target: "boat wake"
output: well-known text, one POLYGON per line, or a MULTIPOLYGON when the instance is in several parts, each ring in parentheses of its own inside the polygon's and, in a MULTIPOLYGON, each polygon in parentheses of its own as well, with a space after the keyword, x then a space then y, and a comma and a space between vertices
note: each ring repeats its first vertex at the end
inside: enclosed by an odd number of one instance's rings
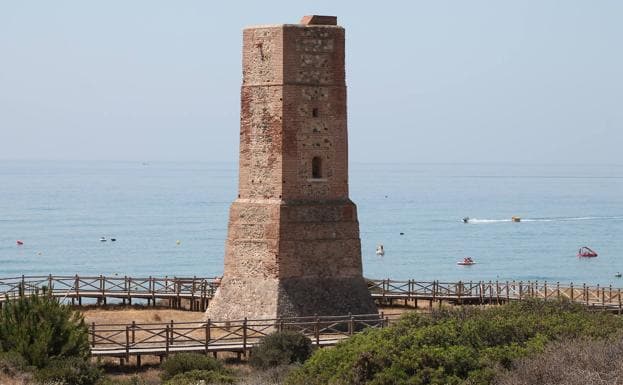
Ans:
MULTIPOLYGON (((521 222, 555 222, 578 221, 588 221, 593 220, 597 221, 602 220, 623 220, 623 216, 585 216, 583 217, 560 217, 538 218, 521 218, 521 222)), ((506 222, 512 222, 512 219, 488 219, 470 218, 468 223, 479 224, 501 223, 506 222)))
POLYGON ((511 222, 511 219, 486 219, 470 218, 468 222, 469 223, 478 224, 497 223, 507 222, 511 222))

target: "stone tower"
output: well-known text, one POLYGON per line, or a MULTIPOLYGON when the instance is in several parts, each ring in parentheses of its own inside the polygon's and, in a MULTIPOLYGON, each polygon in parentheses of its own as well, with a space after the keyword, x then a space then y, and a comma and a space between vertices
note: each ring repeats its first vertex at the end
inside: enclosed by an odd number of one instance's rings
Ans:
POLYGON ((348 170, 344 30, 333 16, 306 16, 297 24, 253 26, 243 30, 243 80, 241 90, 241 113, 239 179, 239 194, 230 209, 224 273, 221 284, 207 311, 207 317, 218 320, 293 316, 377 313, 363 277, 358 221, 355 204, 348 197, 348 170))

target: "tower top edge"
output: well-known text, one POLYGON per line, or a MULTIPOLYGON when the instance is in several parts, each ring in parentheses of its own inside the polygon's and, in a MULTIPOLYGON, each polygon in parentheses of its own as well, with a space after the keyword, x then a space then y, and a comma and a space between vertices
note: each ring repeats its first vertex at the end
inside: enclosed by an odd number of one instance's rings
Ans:
POLYGON ((244 29, 274 28, 293 27, 310 27, 339 28, 343 28, 337 24, 337 16, 308 15, 302 17, 298 24, 270 24, 254 25, 245 27, 244 29))

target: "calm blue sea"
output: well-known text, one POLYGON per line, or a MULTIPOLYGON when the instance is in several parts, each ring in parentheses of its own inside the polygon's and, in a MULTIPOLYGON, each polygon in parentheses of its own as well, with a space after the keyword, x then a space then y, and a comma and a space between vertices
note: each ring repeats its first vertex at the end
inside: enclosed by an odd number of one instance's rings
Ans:
MULTIPOLYGON (((623 166, 475 164, 462 165, 436 164, 355 164, 351 165, 351 197, 358 206, 365 276, 377 278, 432 280, 543 280, 623 286, 623 280, 613 277, 617 271, 623 271, 623 166), (599 258, 579 259, 575 256, 578 248, 585 244, 599 252, 599 258), (454 263, 465 256, 473 257, 478 265, 463 268, 454 263), (376 244, 383 244, 387 253, 383 257, 375 256, 376 244), (512 215, 522 216, 522 223, 511 223, 512 215), (465 216, 473 218, 473 223, 465 224, 460 219, 465 216)), ((223 163, 61 162, 0 161, 0 277, 28 274, 86 274, 215 276, 221 274, 229 206, 237 193, 237 165, 223 163), (100 242, 100 237, 117 238, 116 242, 100 242), (24 246, 16 246, 16 239, 24 240, 24 246)))

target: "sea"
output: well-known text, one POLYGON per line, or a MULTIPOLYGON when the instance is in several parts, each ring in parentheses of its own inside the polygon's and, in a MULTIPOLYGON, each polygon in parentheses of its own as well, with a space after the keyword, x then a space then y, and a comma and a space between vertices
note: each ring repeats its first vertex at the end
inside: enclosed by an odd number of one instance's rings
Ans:
MULTIPOLYGON (((358 207, 364 276, 371 278, 411 279, 427 281, 531 280, 623 286, 623 279, 614 276, 623 269, 623 165, 585 165, 350 163, 350 196, 358 207), (579 258, 575 255, 581 246, 589 246, 600 255, 596 258, 579 258), (460 266, 455 263, 468 255, 477 262, 472 266, 460 266), (382 256, 376 255, 376 247, 382 244, 386 253, 382 256), (521 223, 511 222, 511 216, 521 216, 521 223)), ((17 161, 0 161, 0 278, 31 275, 189 276, 217 276, 222 274, 229 206, 237 195, 237 164, 210 162, 17 161)))

